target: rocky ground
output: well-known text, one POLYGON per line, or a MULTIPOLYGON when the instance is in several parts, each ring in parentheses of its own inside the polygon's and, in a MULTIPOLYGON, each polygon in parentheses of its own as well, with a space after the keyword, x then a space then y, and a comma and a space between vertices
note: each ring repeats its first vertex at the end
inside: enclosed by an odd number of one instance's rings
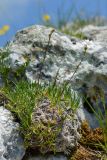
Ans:
MULTIPOLYGON (((103 107, 103 104, 101 100, 103 94, 106 108, 107 106, 107 37, 107 27, 88 26, 77 32, 82 32, 87 38, 86 40, 82 40, 72 37, 66 35, 57 31, 52 28, 48 28, 44 26, 35 25, 24 29, 16 33, 16 34, 12 41, 5 47, 0 49, 0 54, 4 52, 4 55, 7 51, 9 53, 5 59, 5 65, 9 68, 8 81, 13 81, 15 76, 18 80, 24 77, 28 82, 37 82, 38 78, 41 84, 52 82, 56 76, 56 81, 59 85, 66 81, 70 86, 77 94, 81 96, 79 107, 76 112, 76 117, 75 121, 64 122, 62 130, 67 131, 63 136, 67 137, 61 139, 61 136, 59 140, 61 146, 56 146, 58 154, 54 155, 48 150, 46 151, 50 153, 44 156, 40 155, 32 155, 32 152, 26 153, 25 148, 23 143, 23 139, 19 133, 19 122, 14 122, 14 115, 4 107, 3 98, 2 94, 0 94, 0 156, 0 160, 21 160, 25 154, 25 160, 67 160, 68 158, 71 160, 96 160, 107 159, 106 155, 101 152, 95 148, 89 146, 89 139, 93 144, 95 141, 94 135, 97 135, 97 139, 101 135, 102 131, 94 131, 90 129, 90 127, 94 129, 99 126, 98 120, 97 120, 93 110, 98 114, 98 107, 105 118, 106 117, 106 113, 103 107), (86 120, 89 124, 89 128, 85 126, 81 133, 78 130, 79 126, 86 120), (87 97, 88 101, 91 105, 93 109, 90 109, 88 103, 84 102, 84 97, 87 97), (70 149, 71 155, 67 156, 66 153, 67 148, 70 149), (77 136, 82 135, 82 140, 77 136), (91 140, 93 134, 94 139, 92 142, 91 140), (20 70, 20 76, 17 72, 19 73, 20 70), (86 136, 87 134, 90 138, 86 136)), ((47 115, 51 118, 53 113, 50 109, 49 105, 46 105, 44 110, 42 103, 34 113, 36 114, 33 120, 39 121, 45 117, 45 122, 46 120, 47 115)), ((0 84, 1 88, 0 93, 2 90, 2 88, 5 84, 5 79, 1 72, 0 77, 0 84)), ((2 66, 1 64, 0 71, 3 71, 2 66)), ((57 114, 55 111, 55 117, 57 114)))

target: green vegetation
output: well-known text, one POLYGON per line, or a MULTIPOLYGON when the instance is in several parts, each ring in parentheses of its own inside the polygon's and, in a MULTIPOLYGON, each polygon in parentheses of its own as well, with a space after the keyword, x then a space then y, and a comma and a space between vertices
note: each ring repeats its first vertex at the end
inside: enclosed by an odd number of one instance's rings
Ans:
POLYGON ((25 71, 26 68, 29 63, 29 57, 28 57, 25 55, 27 58, 26 57, 26 62, 22 65, 16 69, 14 71, 10 66, 10 65, 6 63, 8 57, 10 53, 10 52, 7 48, 3 51, 0 51, 0 72, 2 77, 5 84, 5 85, 9 85, 10 83, 14 83, 21 78, 22 79, 24 79, 25 71))
MULTIPOLYGON (((95 141, 95 143, 93 143, 91 142, 93 146, 96 146, 94 147, 102 149, 105 154, 107 155, 107 107, 106 105, 104 93, 99 93, 101 98, 100 97, 102 104, 103 105, 99 107, 98 102, 97 100, 96 103, 98 107, 97 106, 97 111, 93 108, 87 100, 88 99, 85 99, 91 109, 95 115, 99 123, 100 129, 101 129, 99 133, 100 133, 100 140, 98 136, 97 137, 95 141)), ((93 138, 95 136, 95 132, 94 134, 93 138)))
MULTIPOLYGON (((56 152, 56 144, 57 138, 62 129, 63 122, 66 118, 66 115, 64 114, 68 107, 74 113, 78 107, 79 103, 79 99, 75 93, 71 89, 68 83, 64 83, 60 85, 56 84, 56 80, 48 85, 41 85, 38 79, 38 83, 31 84, 26 81, 24 76, 26 67, 29 63, 29 57, 25 56, 27 62, 13 72, 9 65, 6 65, 6 59, 9 54, 9 49, 4 52, 0 51, 0 73, 6 86, 0 88, 0 102, 6 100, 5 107, 11 111, 16 119, 16 120, 20 122, 20 131, 24 138, 25 145, 27 148, 31 148, 35 149, 38 148, 42 153, 50 151, 56 152), (39 104, 46 100, 50 102, 49 107, 49 112, 55 113, 60 119, 59 125, 55 116, 50 122, 50 118, 47 122, 41 121, 34 121, 32 117, 36 118, 34 114, 40 106, 39 104), (13 75, 13 79, 10 79, 10 74, 13 75)), ((100 149, 107 155, 107 111, 104 100, 105 99, 102 95, 102 102, 105 115, 104 116, 99 108, 97 114, 90 104, 89 105, 95 114, 98 120, 100 125, 100 129, 92 130, 89 129, 86 123, 82 126, 82 138, 80 143, 85 146, 87 146, 91 148, 95 148, 100 149)), ((78 29, 85 26, 91 21, 78 18, 75 19, 72 24, 72 32, 68 29, 66 27, 68 20, 63 18, 59 20, 58 27, 59 30, 69 35, 82 39, 86 39, 85 35, 81 32, 77 32, 78 29)), ((90 152, 88 152, 82 148, 81 151, 81 156, 79 158, 80 150, 75 159, 82 159, 84 151, 85 159, 87 155, 90 156, 90 152)), ((54 26, 50 22, 51 17, 48 15, 44 15, 43 19, 44 19, 46 26, 54 26)), ((53 29, 49 36, 49 40, 47 48, 44 52, 45 52, 42 64, 44 63, 47 52, 52 34, 54 31, 53 29)), ((73 77, 78 70, 78 69, 81 64, 82 59, 77 66, 74 72, 73 77)), ((84 49, 84 56, 87 51, 87 45, 84 49)))
POLYGON ((70 160, 90 159, 101 160, 107 160, 107 107, 105 102, 105 98, 103 94, 101 96, 102 105, 103 105, 101 109, 98 104, 98 111, 95 110, 90 104, 87 100, 88 99, 85 99, 89 106, 91 110, 92 110, 96 117, 99 123, 99 128, 95 128, 95 129, 90 128, 88 122, 86 121, 83 122, 81 126, 81 134, 82 136, 79 142, 80 145, 79 146, 77 150, 75 151, 74 152, 70 158, 70 160), (101 111, 104 110, 104 113, 101 111))
POLYGON ((43 86, 37 83, 31 84, 25 81, 19 81, 13 88, 11 87, 5 87, 1 89, 1 93, 7 100, 8 98, 8 102, 5 107, 9 109, 16 116, 19 121, 21 125, 21 132, 24 137, 25 143, 27 147, 36 148, 40 148, 41 152, 48 146, 50 150, 55 152, 55 145, 56 139, 61 129, 63 122, 63 120, 67 117, 63 115, 65 110, 66 112, 66 107, 69 106, 73 112, 77 109, 79 103, 79 99, 75 94, 75 93, 71 91, 70 87, 68 87, 64 88, 64 85, 59 86, 51 84, 47 86, 43 86), (57 115, 59 116, 61 120, 60 125, 57 124, 57 119, 53 119, 53 121, 48 121, 45 125, 42 121, 40 122, 33 123, 32 120, 32 115, 35 108, 35 107, 39 107, 38 104, 41 101, 47 98, 50 102, 50 111, 55 110, 57 115), (62 93, 63 90, 63 95, 62 93))

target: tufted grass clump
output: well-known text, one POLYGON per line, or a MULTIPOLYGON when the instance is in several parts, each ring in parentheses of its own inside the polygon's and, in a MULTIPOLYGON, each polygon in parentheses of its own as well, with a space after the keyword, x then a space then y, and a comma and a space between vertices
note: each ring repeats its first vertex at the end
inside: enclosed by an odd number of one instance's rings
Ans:
POLYGON ((5 107, 11 111, 14 115, 16 119, 16 120, 20 122, 21 133, 24 137, 25 145, 28 148, 35 148, 33 149, 39 148, 39 149, 43 154, 45 147, 46 149, 48 145, 48 151, 50 150, 54 152, 55 152, 55 145, 56 139, 61 129, 63 121, 66 117, 66 114, 64 117, 64 109, 68 110, 67 109, 66 106, 70 110, 75 112, 79 104, 79 99, 76 94, 72 91, 71 91, 70 87, 64 85, 64 84, 59 86, 52 83, 48 85, 42 85, 38 83, 35 83, 31 84, 26 81, 19 81, 11 87, 7 86, 2 88, 0 91, 0 93, 4 99, 7 99, 8 101, 5 105, 5 107), (53 121, 48 120, 47 123, 41 122, 43 121, 33 123, 32 120, 32 116, 35 109, 36 108, 38 108, 38 104, 44 99, 48 99, 50 101, 49 112, 53 112, 54 111, 60 118, 60 123, 61 124, 57 125, 57 119, 54 118, 53 121))

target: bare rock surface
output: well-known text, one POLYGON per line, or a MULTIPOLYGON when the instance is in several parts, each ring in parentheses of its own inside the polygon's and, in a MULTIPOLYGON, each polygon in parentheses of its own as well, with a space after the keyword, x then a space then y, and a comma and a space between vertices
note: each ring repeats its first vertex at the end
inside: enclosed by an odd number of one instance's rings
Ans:
POLYGON ((94 40, 92 41, 97 41, 103 43, 101 44, 107 43, 107 26, 99 26, 90 25, 86 26, 83 28, 78 31, 80 31, 88 38, 94 40))
POLYGON ((14 121, 12 114, 8 110, 1 106, 0 107, 0 160, 21 160, 23 157, 25 153, 24 144, 23 146, 23 141, 19 133, 19 124, 15 122, 14 121))

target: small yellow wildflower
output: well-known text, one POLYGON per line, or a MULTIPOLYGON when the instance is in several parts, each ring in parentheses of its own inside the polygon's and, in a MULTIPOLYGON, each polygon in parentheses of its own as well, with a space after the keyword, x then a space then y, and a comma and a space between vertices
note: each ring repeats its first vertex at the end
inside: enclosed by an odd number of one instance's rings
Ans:
POLYGON ((4 25, 3 28, 4 31, 8 31, 10 28, 10 26, 8 25, 4 25))
POLYGON ((42 19, 43 17, 43 21, 47 22, 50 21, 51 17, 47 14, 43 15, 42 19))
POLYGON ((10 28, 9 25, 5 25, 1 28, 0 29, 0 35, 4 35, 10 28))
POLYGON ((4 30, 0 29, 0 35, 4 35, 5 34, 4 30))

